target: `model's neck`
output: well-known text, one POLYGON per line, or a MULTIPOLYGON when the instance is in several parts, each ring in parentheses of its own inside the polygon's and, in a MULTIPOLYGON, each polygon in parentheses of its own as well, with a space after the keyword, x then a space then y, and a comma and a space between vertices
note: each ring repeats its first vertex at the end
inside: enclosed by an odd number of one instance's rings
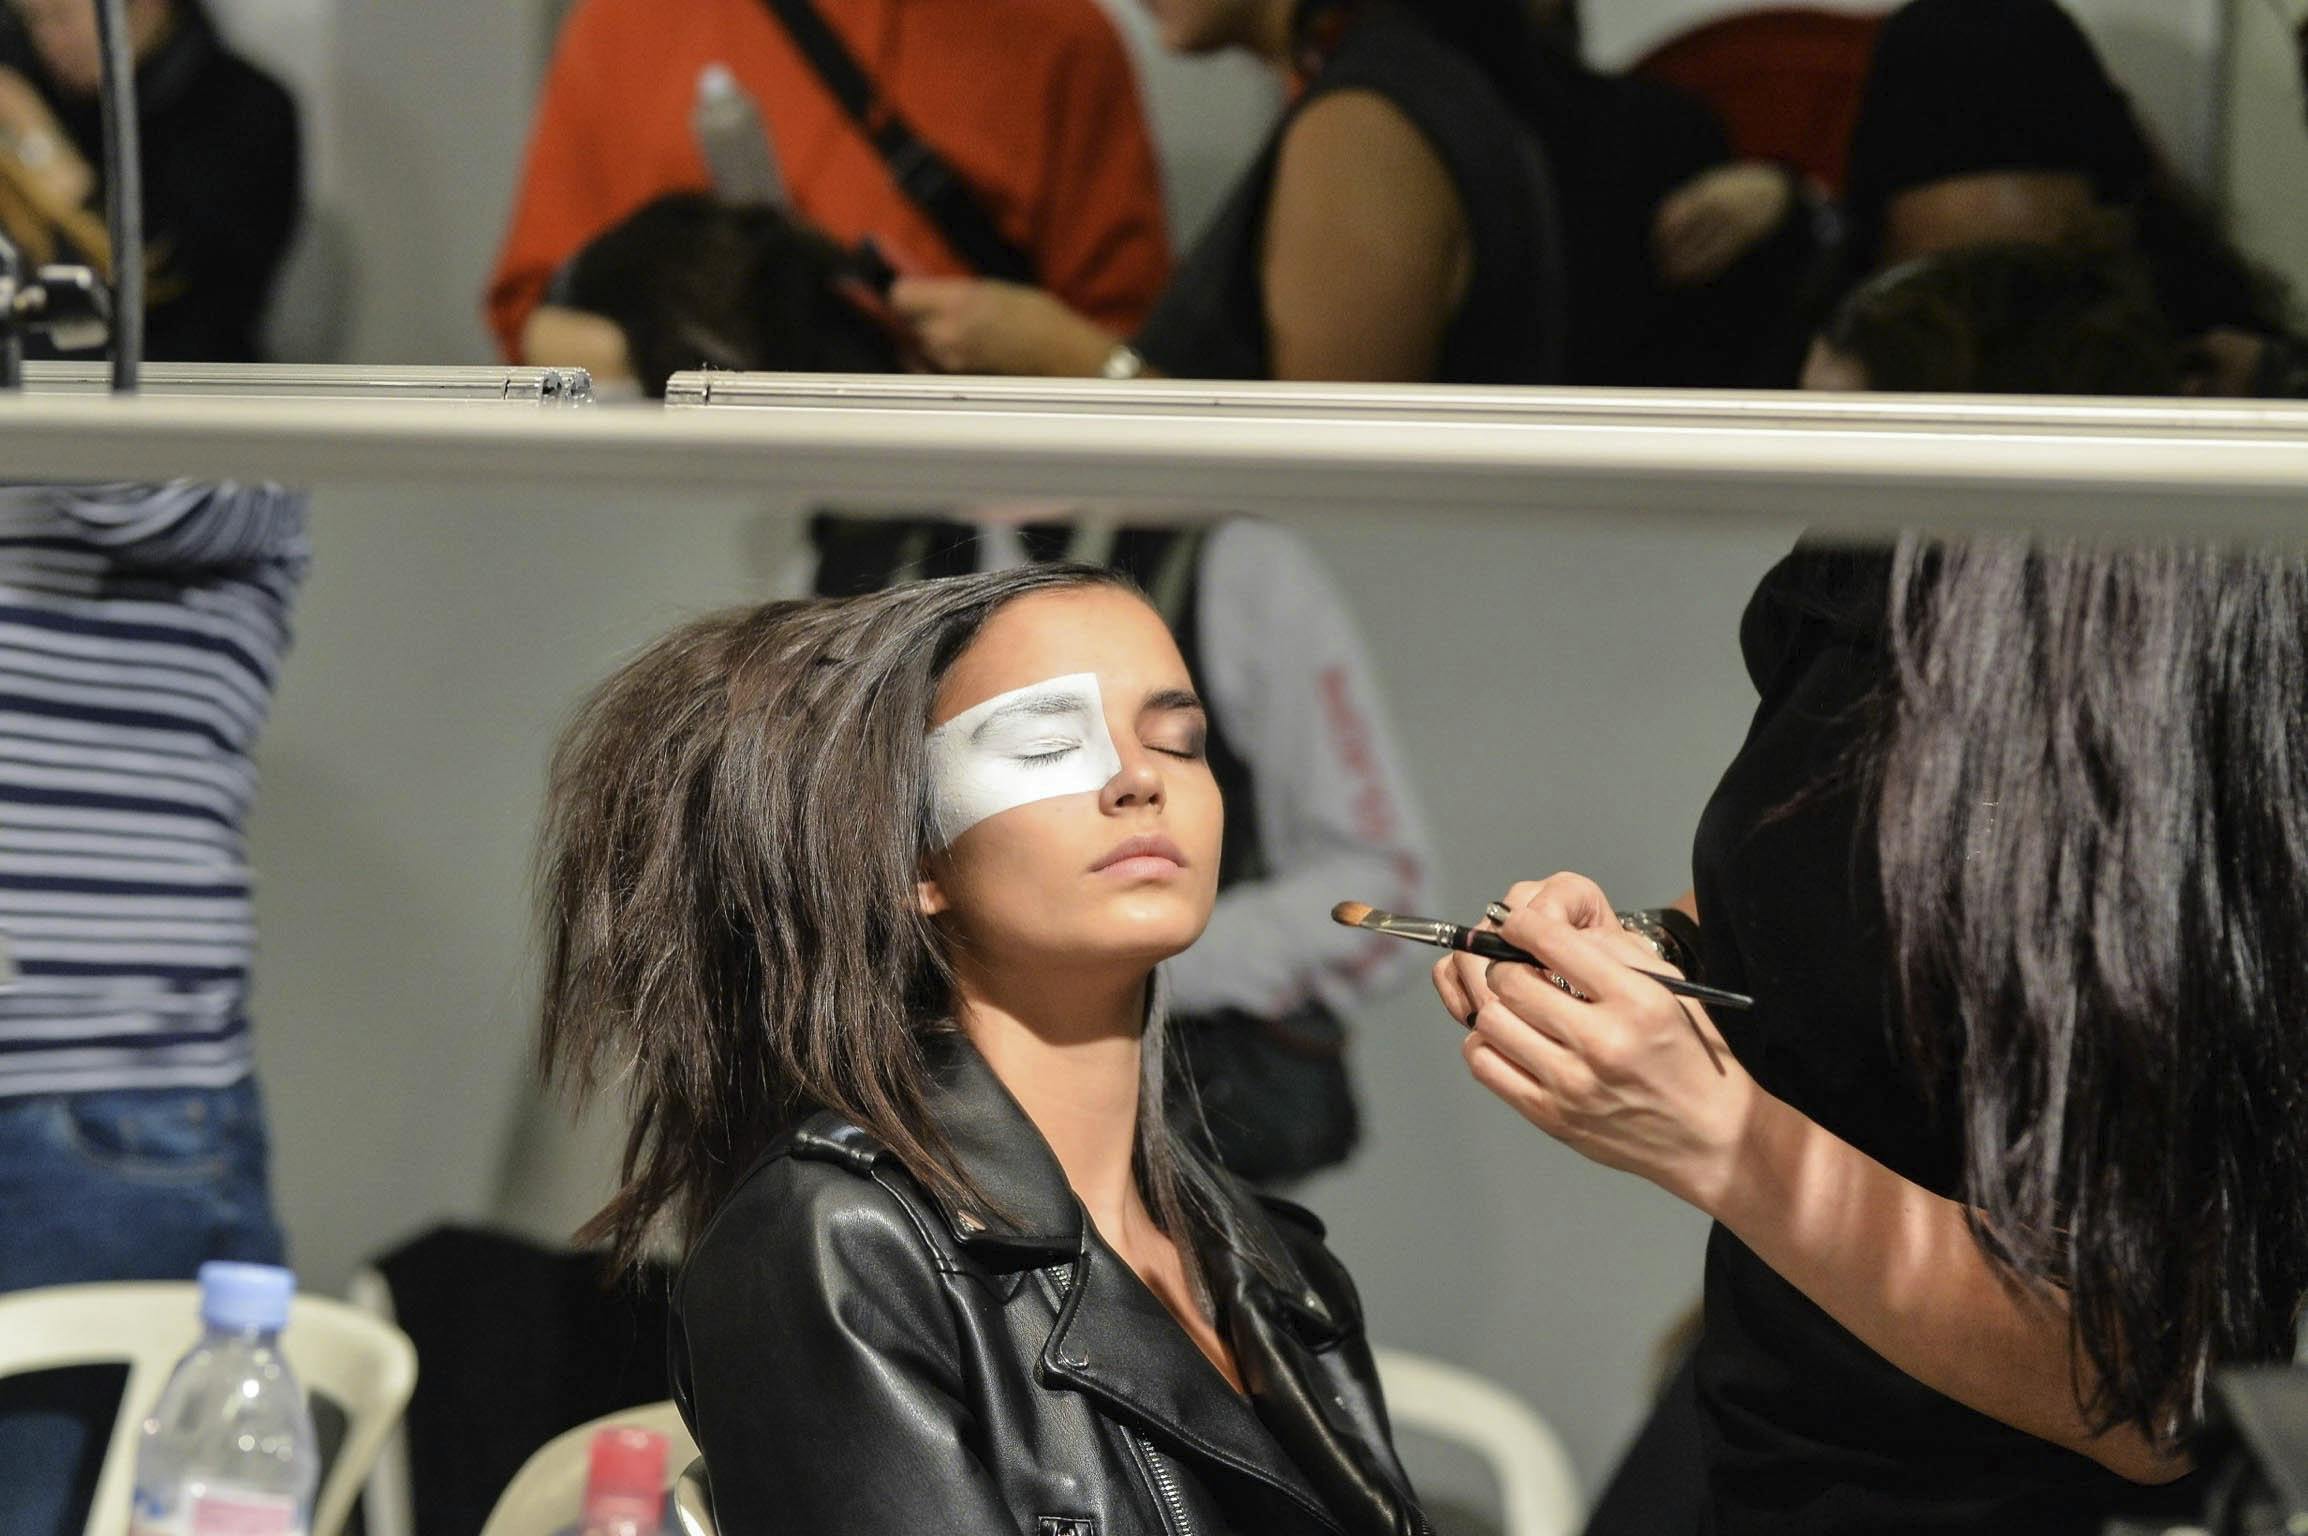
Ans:
POLYGON ((1143 970, 1054 976, 1044 970, 1023 978, 964 965, 960 966, 957 1016, 966 1034, 1051 1147, 1077 1196, 1109 1243, 1124 1243, 1148 1217, 1134 1177, 1140 1086, 1141 1042, 1149 978, 1143 970))

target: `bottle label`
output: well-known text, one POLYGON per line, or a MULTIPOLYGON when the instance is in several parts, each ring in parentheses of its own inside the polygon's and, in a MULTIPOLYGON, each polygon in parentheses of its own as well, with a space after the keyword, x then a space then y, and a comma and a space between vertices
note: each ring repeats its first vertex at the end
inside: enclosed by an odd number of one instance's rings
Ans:
POLYGON ((302 1502, 296 1497, 228 1489, 214 1489, 189 1494, 180 1509, 163 1515, 141 1511, 132 1526, 132 1536, 305 1536, 302 1502))

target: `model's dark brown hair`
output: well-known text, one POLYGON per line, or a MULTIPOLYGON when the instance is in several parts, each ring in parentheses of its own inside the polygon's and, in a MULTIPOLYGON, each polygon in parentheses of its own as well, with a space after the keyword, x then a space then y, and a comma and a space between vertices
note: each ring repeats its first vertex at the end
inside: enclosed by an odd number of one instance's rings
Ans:
MULTIPOLYGON (((619 1191, 577 1236, 607 1243, 620 1264, 638 1260, 663 1217, 690 1241, 781 1127, 818 1108, 837 1111, 878 1140, 933 1194, 993 1216, 927 1115, 931 1040, 950 1031, 954 978, 937 928, 918 911, 917 881, 932 839, 924 741, 941 678, 998 609, 1029 594, 1092 586, 1134 591, 1125 577, 1089 566, 1051 565, 911 584, 853 599, 774 603, 694 620, 649 646, 586 700, 554 755, 539 870, 546 945, 540 1037, 541 1064, 582 1102, 614 1084, 632 1114, 619 1191)), ((1171 1230, 1211 1200, 1208 1169, 1183 1153, 1165 1111, 1163 1033, 1157 1018, 1147 1030, 1137 1169, 1156 1218, 1171 1230)))

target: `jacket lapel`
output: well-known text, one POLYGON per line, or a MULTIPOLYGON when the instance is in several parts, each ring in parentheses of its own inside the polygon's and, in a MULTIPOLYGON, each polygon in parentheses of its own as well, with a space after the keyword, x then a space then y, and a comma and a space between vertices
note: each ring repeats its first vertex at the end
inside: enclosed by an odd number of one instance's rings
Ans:
POLYGON ((1362 1349, 1351 1287, 1317 1285, 1257 1200, 1238 1191, 1217 1214, 1225 1235, 1196 1244, 1250 1400, 1238 1396, 1159 1300, 1093 1229, 1047 1144, 974 1047, 958 1035, 935 1042, 931 1115, 989 1209, 939 1202, 953 1235, 1008 1297, 1037 1269, 1057 1292, 1058 1314, 1041 1352, 1040 1374, 1095 1398, 1116 1416, 1185 1453, 1275 1487, 1331 1529, 1419 1530, 1383 1425, 1366 1423, 1331 1389, 1319 1351, 1339 1346, 1362 1349), (1258 1251, 1267 1261, 1255 1267, 1241 1255, 1258 1251))
POLYGON ((1289 1461, 1316 1487, 1324 1503, 1355 1530, 1418 1533, 1426 1529, 1375 1396, 1339 1393, 1325 1351, 1352 1351, 1366 1379, 1376 1379, 1350 1290, 1327 1298, 1306 1276, 1264 1211, 1246 1199, 1236 1207, 1237 1241, 1214 1249, 1206 1262, 1235 1361, 1262 1421, 1289 1461), (1270 1259, 1269 1274, 1243 1258, 1245 1238, 1270 1259))
POLYGON ((1110 1412, 1186 1452, 1276 1487, 1332 1528, 1338 1528, 1322 1497, 1247 1400, 1236 1394, 1162 1304, 1119 1256, 1093 1235, 1060 1286, 1060 1312, 1042 1352, 1042 1373, 1099 1400, 1110 1412))

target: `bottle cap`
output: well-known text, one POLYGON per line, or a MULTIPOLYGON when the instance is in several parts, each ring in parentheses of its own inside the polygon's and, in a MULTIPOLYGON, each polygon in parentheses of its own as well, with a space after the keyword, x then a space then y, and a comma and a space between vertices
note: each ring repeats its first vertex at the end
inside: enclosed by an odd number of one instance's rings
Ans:
POLYGON ((285 1327, 296 1286, 293 1271, 277 1266, 219 1261, 204 1262, 198 1273, 201 1290, 201 1316, 210 1327, 277 1332, 285 1327))
POLYGON ((585 1507, 589 1522, 615 1515, 636 1516, 647 1522, 656 1520, 662 1508, 669 1450, 668 1438, 651 1430, 616 1425, 599 1431, 592 1439, 585 1507))

